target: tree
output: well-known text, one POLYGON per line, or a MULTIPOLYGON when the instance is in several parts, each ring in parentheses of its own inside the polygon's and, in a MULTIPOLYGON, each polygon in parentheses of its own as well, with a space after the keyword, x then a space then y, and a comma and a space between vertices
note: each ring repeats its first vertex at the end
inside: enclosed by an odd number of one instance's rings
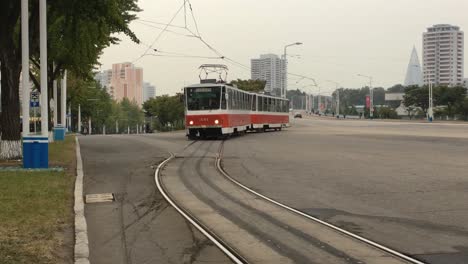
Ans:
POLYGON ((12 159, 21 157, 21 136, 20 123, 19 88, 19 81, 21 70, 21 54, 18 46, 20 42, 19 35, 19 29, 20 1, 14 0, 1 1, 0 8, 0 61, 1 87, 2 91, 1 96, 1 105, 2 113, 0 119, 0 159, 12 159))
POLYGON ((468 121, 468 98, 465 97, 465 98, 457 103, 456 108, 457 113, 461 115, 461 116, 464 120, 468 121))
POLYGON ((405 86, 401 85, 402 84, 399 84, 395 85, 387 89, 387 92, 392 93, 404 93, 405 91, 405 86))
POLYGON ((231 84, 242 90, 256 93, 263 92, 266 84, 266 81, 260 80, 246 80, 238 79, 232 81, 231 84))
POLYGON ((168 130, 173 128, 180 129, 184 127, 184 105, 180 99, 180 95, 171 96, 167 95, 163 95, 149 100, 144 103, 143 107, 148 117, 154 117, 156 121, 156 127, 160 130, 168 130), (171 127, 168 125, 171 124, 171 127))
MULTIPOLYGON (((429 91, 427 86, 422 87, 414 86, 410 86, 405 89, 404 102, 404 104, 408 107, 419 107, 426 115, 429 105, 429 91)), ((435 92, 434 95, 436 94, 435 92)))
MULTIPOLYGON (((105 1, 85 0, 50 0, 47 7, 48 15, 48 78, 49 100, 52 93, 52 82, 62 74, 65 69, 71 70, 83 78, 89 78, 93 67, 97 64, 98 58, 104 48, 119 41, 113 33, 123 32, 133 40, 139 42, 127 25, 136 17, 134 13, 139 11, 135 0, 109 0, 105 1), (55 68, 52 67, 53 63, 57 64, 55 68)), ((2 109, 3 113, 0 122, 1 133, 2 137, 0 153, 0 158, 19 158, 21 154, 19 112, 19 101, 18 86, 21 69, 20 28, 20 13, 21 1, 15 0, 5 0, 0 5, 0 57, 2 81, 2 109)), ((32 65, 30 74, 35 85, 39 89, 41 88, 38 81, 39 53, 39 14, 38 1, 30 1, 30 33, 31 59, 32 65)))
POLYGON ((386 119, 396 119, 398 118, 398 114, 397 113, 394 109, 387 107, 381 107, 377 109, 377 115, 379 118, 386 119))
POLYGON ((458 86, 456 87, 448 87, 442 86, 444 87, 436 87, 434 90, 434 96, 436 99, 435 105, 442 105, 447 107, 447 115, 451 116, 452 118, 456 113, 455 109, 456 110, 455 106, 463 101, 466 96, 467 92, 466 88, 458 86))

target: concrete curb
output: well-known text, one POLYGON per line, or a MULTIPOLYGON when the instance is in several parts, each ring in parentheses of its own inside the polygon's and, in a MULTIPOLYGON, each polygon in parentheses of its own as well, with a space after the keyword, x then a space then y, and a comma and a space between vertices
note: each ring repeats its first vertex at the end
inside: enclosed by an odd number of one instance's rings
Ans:
POLYGON ((77 174, 75 184, 74 198, 75 198, 74 208, 75 218, 75 239, 74 256, 75 264, 89 264, 89 251, 87 230, 87 226, 85 217, 84 212, 83 189, 83 167, 80 148, 78 137, 75 137, 76 145, 77 169, 77 174))

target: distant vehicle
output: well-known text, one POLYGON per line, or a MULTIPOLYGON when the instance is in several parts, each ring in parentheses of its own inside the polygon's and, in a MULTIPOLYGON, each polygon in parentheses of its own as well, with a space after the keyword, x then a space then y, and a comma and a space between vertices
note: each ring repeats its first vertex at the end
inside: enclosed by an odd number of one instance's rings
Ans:
POLYGON ((302 114, 300 113, 295 113, 294 116, 294 118, 302 118, 302 114))

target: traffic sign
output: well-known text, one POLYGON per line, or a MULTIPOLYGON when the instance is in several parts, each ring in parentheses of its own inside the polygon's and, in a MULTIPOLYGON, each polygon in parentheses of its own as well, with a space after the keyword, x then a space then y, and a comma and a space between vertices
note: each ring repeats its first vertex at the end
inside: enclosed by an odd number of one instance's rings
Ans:
POLYGON ((39 107, 39 101, 40 93, 37 91, 32 91, 30 97, 30 107, 34 108, 35 107, 39 107))

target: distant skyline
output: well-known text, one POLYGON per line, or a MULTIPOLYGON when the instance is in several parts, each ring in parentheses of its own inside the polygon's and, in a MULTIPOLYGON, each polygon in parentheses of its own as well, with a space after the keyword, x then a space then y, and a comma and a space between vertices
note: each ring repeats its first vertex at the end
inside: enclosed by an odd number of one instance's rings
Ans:
MULTIPOLYGON (((289 48, 288 53, 292 55, 300 55, 300 59, 296 57, 289 57, 289 71, 315 78, 322 87, 322 91, 332 91, 334 85, 324 80, 335 80, 345 87, 361 87, 365 85, 365 81, 355 75, 359 73, 373 76, 375 86, 389 87, 395 84, 404 83, 409 57, 414 46, 422 55, 422 33, 435 24, 447 24, 458 25, 464 32, 468 27, 466 12, 468 8, 468 0, 415 0, 411 1, 399 0, 392 1, 378 0, 333 0, 329 1, 299 0, 288 1, 276 0, 249 1, 245 0, 228 1, 210 0, 192 0, 191 2, 201 36, 212 46, 225 56, 250 67, 250 59, 269 53, 282 54, 284 45, 299 41, 305 45, 289 48)), ((157 85, 159 95, 177 93, 184 86, 198 81, 198 66, 205 63, 223 63, 230 67, 229 79, 250 78, 250 70, 235 65, 224 60, 146 56, 136 62, 136 66, 144 68, 146 80, 157 85)), ((195 56, 217 56, 197 39, 168 33, 164 33, 153 47, 164 52, 189 54, 195 56)), ((144 53, 148 46, 132 43, 126 36, 120 36, 123 42, 105 49, 100 61, 103 69, 109 69, 113 63, 127 61, 132 62, 144 53)), ((184 0, 140 0, 139 4, 143 11, 138 14, 139 19, 167 23, 182 4, 184 0)), ((144 44, 148 45, 153 42, 161 30, 144 25, 141 20, 132 23, 131 27, 144 44)), ((296 79, 289 77, 289 89, 299 88, 309 83, 302 81, 296 85, 296 79)), ((184 25, 184 17, 182 13, 172 21, 176 25, 184 25)), ((189 27, 193 32, 197 30, 188 15, 189 27)), ((315 87, 305 89, 309 92, 316 92, 315 87)))

